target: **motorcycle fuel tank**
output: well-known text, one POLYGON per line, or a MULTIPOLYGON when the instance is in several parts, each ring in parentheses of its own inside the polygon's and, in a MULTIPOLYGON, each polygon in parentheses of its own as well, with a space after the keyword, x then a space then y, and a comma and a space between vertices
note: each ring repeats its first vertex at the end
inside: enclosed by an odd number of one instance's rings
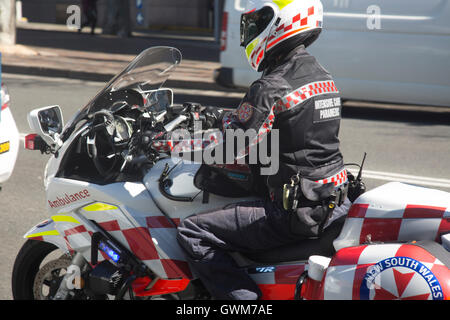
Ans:
POLYGON ((257 199, 252 197, 242 198, 229 198, 211 194, 205 200, 203 192, 194 185, 194 177, 200 167, 199 163, 174 158, 170 158, 157 162, 149 173, 144 177, 143 182, 151 194, 154 201, 159 208, 168 216, 173 219, 178 219, 182 220, 192 215, 202 213, 210 212, 238 202, 247 201, 257 199), (164 184, 160 186, 161 175, 165 169, 167 165, 168 173, 164 184), (177 198, 185 200, 173 200, 177 198))

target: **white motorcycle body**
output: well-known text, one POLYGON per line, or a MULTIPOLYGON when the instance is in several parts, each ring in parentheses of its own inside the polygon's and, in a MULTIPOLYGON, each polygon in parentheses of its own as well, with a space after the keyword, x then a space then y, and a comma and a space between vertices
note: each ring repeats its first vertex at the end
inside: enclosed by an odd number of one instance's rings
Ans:
MULTIPOLYGON (((56 170, 50 171, 50 168, 57 168, 57 159, 52 157, 47 167, 46 186, 47 202, 52 221, 43 227, 41 223, 26 233, 25 238, 40 239, 53 243, 64 251, 82 252, 87 261, 91 260, 90 244, 92 234, 98 230, 89 220, 94 220, 124 245, 137 255, 144 263, 160 277, 165 279, 183 277, 187 265, 181 249, 176 240, 176 228, 180 221, 191 215, 222 208, 229 204, 253 199, 255 198, 226 198, 210 194, 209 203, 202 203, 202 192, 194 186, 193 178, 200 165, 195 163, 183 161, 172 171, 173 186, 166 191, 176 196, 191 196, 196 198, 191 202, 179 202, 168 199, 158 190, 158 181, 166 163, 172 166, 176 165, 180 160, 170 158, 159 162, 146 174, 142 183, 134 182, 121 182, 103 186, 85 182, 54 177, 56 170), (168 264, 181 267, 167 267, 168 264)), ((106 258, 99 253, 99 262, 106 258)))

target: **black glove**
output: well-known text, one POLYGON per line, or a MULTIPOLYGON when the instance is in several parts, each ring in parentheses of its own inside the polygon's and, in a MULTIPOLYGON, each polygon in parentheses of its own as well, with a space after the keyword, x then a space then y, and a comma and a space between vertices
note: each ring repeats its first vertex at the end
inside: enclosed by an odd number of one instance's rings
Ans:
POLYGON ((347 196, 349 200, 353 203, 358 197, 366 191, 366 187, 363 181, 356 179, 353 174, 351 174, 347 169, 347 175, 349 182, 349 186, 347 196))
POLYGON ((135 136, 131 139, 130 148, 130 153, 135 154, 136 154, 138 150, 143 150, 144 152, 148 152, 149 150, 154 149, 153 146, 154 143, 159 140, 166 140, 167 138, 167 132, 165 131, 156 131, 148 130, 143 133, 135 136))
POLYGON ((167 132, 165 131, 152 131, 148 130, 143 133, 141 137, 141 144, 144 149, 148 149, 152 147, 153 143, 157 141, 158 140, 167 140, 167 132))
POLYGON ((224 113, 223 109, 221 109, 214 107, 208 106, 203 110, 202 114, 203 113, 205 117, 205 121, 206 129, 215 128, 219 128, 221 124, 224 113))

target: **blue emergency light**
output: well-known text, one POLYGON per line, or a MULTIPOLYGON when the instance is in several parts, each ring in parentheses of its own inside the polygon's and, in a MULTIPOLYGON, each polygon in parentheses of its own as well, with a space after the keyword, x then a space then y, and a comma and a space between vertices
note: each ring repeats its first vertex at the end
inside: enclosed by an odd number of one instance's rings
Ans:
POLYGON ((101 250, 111 258, 112 260, 113 261, 117 263, 120 259, 120 255, 112 248, 108 245, 102 241, 99 244, 99 249, 101 250))

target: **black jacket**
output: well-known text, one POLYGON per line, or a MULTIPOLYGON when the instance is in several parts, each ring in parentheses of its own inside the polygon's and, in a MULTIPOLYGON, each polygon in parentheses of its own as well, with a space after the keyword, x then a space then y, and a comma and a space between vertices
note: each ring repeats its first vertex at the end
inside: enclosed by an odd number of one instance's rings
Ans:
POLYGON ((343 169, 343 160, 339 147, 339 141, 338 137, 341 117, 341 99, 330 74, 320 65, 314 57, 308 54, 302 44, 276 63, 268 66, 265 70, 261 78, 254 82, 231 119, 224 119, 224 128, 230 127, 234 128, 253 129, 257 131, 260 138, 270 135, 272 130, 278 129, 280 140, 279 148, 280 152, 279 169, 276 174, 262 178, 273 200, 281 201, 283 184, 290 182, 290 178, 298 173, 302 178, 302 187, 304 195, 310 200, 328 197, 327 192, 323 192, 321 185, 317 185, 313 182, 329 177, 343 169))

